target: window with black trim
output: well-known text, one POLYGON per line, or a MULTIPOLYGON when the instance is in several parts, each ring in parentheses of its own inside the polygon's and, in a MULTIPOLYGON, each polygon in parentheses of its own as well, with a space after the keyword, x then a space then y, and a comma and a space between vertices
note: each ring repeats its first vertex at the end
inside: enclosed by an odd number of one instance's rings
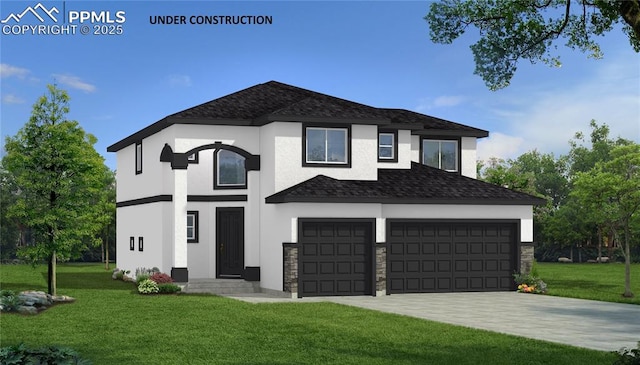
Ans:
POLYGON ((199 162, 199 152, 195 152, 187 157, 188 163, 193 164, 198 164, 199 162))
POLYGON ((130 237, 130 250, 133 251, 135 250, 135 237, 131 236, 130 237))
POLYGON ((397 151, 397 131, 380 131, 378 135, 378 162, 398 162, 397 151))
POLYGON ((140 141, 135 143, 135 170, 136 174, 141 174, 142 172, 142 141, 140 141))
POLYGON ((343 128, 333 127, 329 128, 321 127, 304 126, 303 151, 303 166, 339 166, 348 167, 350 164, 350 128, 343 128))
POLYGON ((245 157, 242 156, 232 151, 220 149, 215 152, 214 161, 214 189, 243 189, 247 187, 247 172, 245 166, 245 157))
POLYGON ((138 237, 138 249, 141 253, 143 250, 143 237, 138 237))
POLYGON ((429 166, 452 172, 458 172, 459 157, 458 140, 441 140, 423 139, 422 144, 422 163, 429 166))
POLYGON ((199 211, 187 211, 187 243, 198 243, 199 237, 199 211))

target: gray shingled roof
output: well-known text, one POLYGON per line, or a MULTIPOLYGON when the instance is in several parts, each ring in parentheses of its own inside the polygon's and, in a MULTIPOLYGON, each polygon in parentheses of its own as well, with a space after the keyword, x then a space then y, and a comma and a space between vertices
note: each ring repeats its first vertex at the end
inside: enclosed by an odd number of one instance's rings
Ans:
POLYGON ((425 134, 485 137, 489 135, 487 131, 406 110, 377 108, 274 81, 270 81, 219 98, 170 115, 108 147, 106 151, 115 152, 174 124, 251 125, 259 126, 274 121, 292 121, 325 123, 346 122, 357 124, 369 124, 410 129, 417 134, 425 134))
POLYGON ((543 199, 467 177, 412 162, 411 169, 378 169, 378 180, 339 180, 322 175, 317 176, 265 198, 267 203, 310 202, 375 203, 400 204, 469 204, 492 205, 540 205, 546 203, 543 199))

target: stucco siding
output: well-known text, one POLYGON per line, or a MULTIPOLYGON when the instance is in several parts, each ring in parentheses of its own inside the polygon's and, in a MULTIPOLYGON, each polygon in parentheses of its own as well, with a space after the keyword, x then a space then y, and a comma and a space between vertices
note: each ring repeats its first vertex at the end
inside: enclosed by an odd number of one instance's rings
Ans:
POLYGON ((477 170, 476 166, 477 162, 477 155, 476 151, 477 145, 477 139, 474 137, 462 137, 461 140, 461 174, 465 176, 473 178, 477 178, 477 170))

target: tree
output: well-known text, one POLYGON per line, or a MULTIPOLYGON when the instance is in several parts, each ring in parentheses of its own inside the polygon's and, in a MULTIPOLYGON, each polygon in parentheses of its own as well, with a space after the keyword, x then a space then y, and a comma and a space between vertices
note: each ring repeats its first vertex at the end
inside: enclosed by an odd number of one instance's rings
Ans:
POLYGON ((8 208, 15 203, 17 190, 14 181, 13 176, 0 165, 0 259, 5 260, 14 258, 20 237, 20 228, 18 222, 7 214, 8 208))
POLYGON ((623 23, 622 31, 626 33, 634 50, 640 53, 640 0, 445 0, 431 4, 429 12, 425 18, 430 25, 430 37, 433 42, 444 44, 450 44, 470 27, 475 27, 480 31, 481 39, 471 47, 476 65, 474 73, 480 76, 492 91, 508 86, 520 60, 528 60, 532 63, 541 62, 554 66, 560 66, 559 57, 552 54, 557 40, 566 39, 566 46, 588 53, 589 57, 602 58, 602 52, 594 37, 602 35, 612 30, 617 23, 623 23))
POLYGON ((59 258, 64 260, 77 256, 86 246, 86 242, 100 244, 96 236, 104 221, 104 212, 99 204, 105 171, 103 158, 93 149, 97 139, 84 131, 76 121, 65 119, 69 109, 69 95, 54 85, 48 85, 48 93, 39 98, 34 105, 30 119, 14 137, 8 137, 5 144, 6 152, 2 164, 13 177, 17 188, 16 202, 9 209, 9 214, 31 229, 35 244, 21 249, 21 255, 35 263, 46 259, 48 263, 48 293, 56 295, 56 263, 59 258))
POLYGON ((611 152, 611 161, 597 164, 595 168, 587 172, 578 174, 574 183, 574 190, 571 194, 576 197, 595 223, 610 230, 617 239, 622 235, 623 254, 625 258, 625 290, 623 296, 628 297, 633 297, 630 284, 630 270, 631 258, 630 247, 633 241, 632 232, 632 226, 637 225, 640 215, 640 144, 631 144, 615 147, 611 152))

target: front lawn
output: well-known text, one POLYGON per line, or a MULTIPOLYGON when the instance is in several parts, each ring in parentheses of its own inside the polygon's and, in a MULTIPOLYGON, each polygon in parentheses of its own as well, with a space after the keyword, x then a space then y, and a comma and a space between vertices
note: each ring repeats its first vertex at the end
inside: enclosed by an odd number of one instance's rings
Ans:
POLYGON ((591 263, 536 263, 539 276, 548 284, 548 294, 552 295, 602 301, 636 304, 640 304, 640 264, 631 264, 631 288, 635 298, 625 298, 621 296, 624 291, 624 264, 616 263, 595 264, 591 263))
MULTIPOLYGON (((7 346, 23 342, 31 348, 55 344, 73 348, 96 364, 552 364, 611 364, 615 358, 613 354, 561 345, 372 311, 330 303, 299 303, 251 304, 217 296, 196 295, 143 296, 136 294, 132 284, 112 280, 100 265, 59 265, 59 293, 77 298, 75 303, 58 305, 35 316, 1 314, 0 345, 7 346)), ((3 265, 0 271, 0 287, 10 290, 46 289, 46 267, 39 267, 3 265)), ((514 316, 514 325, 522 325, 522 319, 514 316)))

